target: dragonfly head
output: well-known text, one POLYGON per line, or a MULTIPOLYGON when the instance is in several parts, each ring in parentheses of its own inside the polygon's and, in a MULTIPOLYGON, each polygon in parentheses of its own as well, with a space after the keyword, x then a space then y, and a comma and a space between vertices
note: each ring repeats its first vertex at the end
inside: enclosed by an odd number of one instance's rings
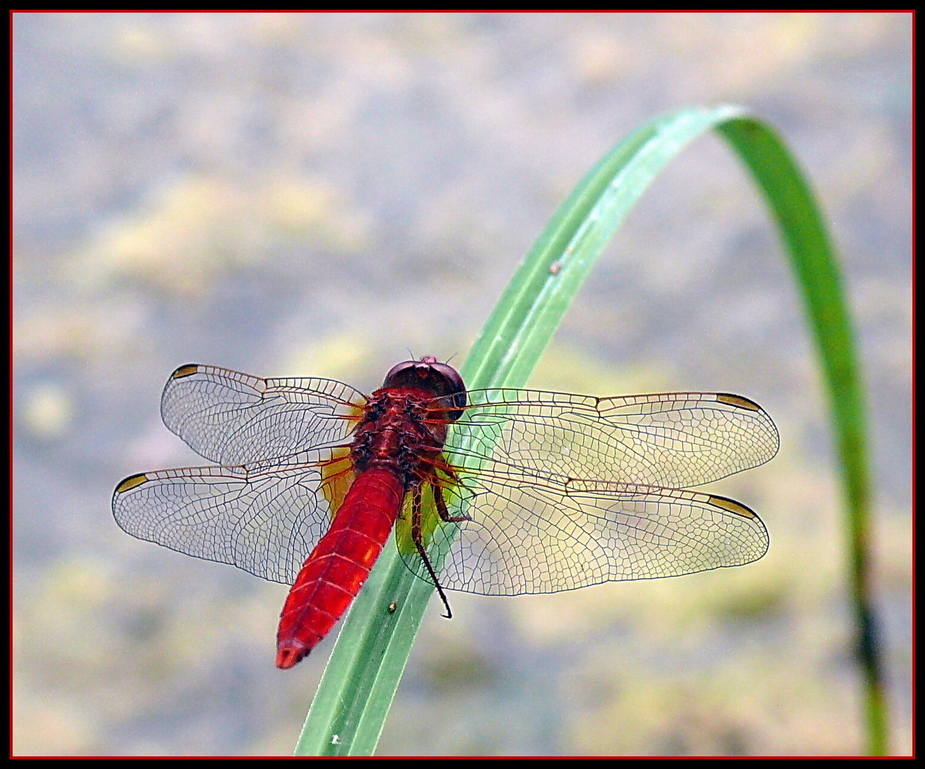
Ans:
MULTIPOLYGON (((436 397, 452 396, 453 405, 463 409, 467 402, 465 385, 460 374, 450 365, 438 362, 434 356, 425 356, 419 361, 405 361, 394 366, 386 376, 382 387, 408 387, 427 391, 436 397)), ((447 415, 454 420, 462 413, 450 410, 447 415)))

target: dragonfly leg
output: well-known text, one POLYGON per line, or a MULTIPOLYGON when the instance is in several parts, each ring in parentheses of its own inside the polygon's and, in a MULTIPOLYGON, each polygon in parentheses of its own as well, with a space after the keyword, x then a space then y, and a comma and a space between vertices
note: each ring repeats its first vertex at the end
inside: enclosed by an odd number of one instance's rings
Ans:
POLYGON ((472 521, 471 517, 465 514, 454 516, 450 515, 448 508, 444 499, 442 487, 433 483, 432 488, 435 501, 438 512, 442 520, 446 522, 458 523, 465 521, 472 521))
POLYGON ((424 546, 421 526, 422 494, 420 485, 416 485, 412 491, 412 513, 411 530, 412 540, 446 609, 445 618, 450 619, 452 615, 448 600, 440 584, 435 571, 424 546))

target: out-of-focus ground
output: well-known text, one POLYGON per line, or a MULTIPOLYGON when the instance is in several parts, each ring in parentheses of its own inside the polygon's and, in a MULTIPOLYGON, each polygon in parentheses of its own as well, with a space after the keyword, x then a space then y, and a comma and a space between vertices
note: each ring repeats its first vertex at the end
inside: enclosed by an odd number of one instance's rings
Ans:
MULTIPOLYGON (((371 391, 393 362, 428 353, 460 363, 522 255, 578 180, 615 141, 657 114, 698 103, 739 102, 779 128, 817 189, 841 253, 869 394, 876 499, 874 581, 885 643, 894 753, 911 752, 911 16, 907 14, 17 14, 13 16, 14 156, 14 608, 13 749, 16 754, 290 754, 335 636, 292 672, 273 668, 275 624, 286 590, 225 566, 202 562, 127 537, 112 521, 109 496, 120 478, 142 470, 202 463, 159 422, 158 395, 178 364, 203 361, 258 374, 339 378, 371 391)), ((863 750, 861 689, 852 656, 840 498, 819 375, 789 269, 754 188, 719 138, 692 145, 651 188, 615 239, 549 349, 532 385, 599 394, 676 390, 736 391, 761 403, 779 424, 783 447, 774 462, 713 487, 759 510, 772 536, 769 555, 751 566, 662 581, 613 584, 560 595, 509 599, 452 595, 452 622, 432 603, 380 742, 380 754, 854 754, 863 750)))

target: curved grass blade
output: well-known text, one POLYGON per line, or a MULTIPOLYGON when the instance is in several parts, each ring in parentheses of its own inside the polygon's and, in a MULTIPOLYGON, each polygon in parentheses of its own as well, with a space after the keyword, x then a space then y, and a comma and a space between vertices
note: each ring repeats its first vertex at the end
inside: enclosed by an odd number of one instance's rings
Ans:
MULTIPOLYGON (((469 387, 523 386, 600 254, 630 209, 662 168, 692 140, 717 127, 746 161, 771 204, 796 264, 806 249, 811 251, 810 263, 829 263, 819 284, 826 286, 826 299, 808 301, 809 313, 825 318, 814 324, 818 340, 833 324, 846 326, 846 313, 827 311, 828 302, 841 303, 832 254, 811 195, 782 144, 774 140, 773 133, 737 107, 721 106, 710 109, 689 109, 654 120, 625 138, 590 171, 554 216, 516 272, 474 346, 461 372, 469 387), (795 189, 806 192, 798 203, 789 200, 795 189)), ((296 755, 368 755, 373 753, 433 588, 407 571, 391 541, 350 611, 331 656, 296 750, 296 755)), ((840 354, 854 359, 849 334, 840 354)), ((850 445, 863 450, 863 430, 860 440, 854 432, 850 445)), ((838 371, 855 371, 856 366, 833 364, 838 371)), ((858 416, 854 422, 837 422, 838 428, 861 424, 858 416)), ((852 483, 852 493, 865 489, 867 485, 852 483)), ((815 297, 820 288, 806 288, 806 295, 815 297)), ((860 415, 860 411, 840 406, 838 410, 860 415)), ((858 390, 852 400, 861 403, 858 390)), ((862 450, 857 462, 864 463, 862 450)))
POLYGON ((838 263, 817 202, 800 169, 775 131, 757 120, 745 118, 720 125, 719 132, 738 152, 763 192, 777 222, 802 294, 827 389, 836 447, 841 467, 852 604, 855 616, 855 652, 864 679, 868 752, 873 755, 888 754, 888 717, 882 654, 882 643, 875 618, 871 580, 871 528, 870 513, 871 495, 864 393, 855 340, 838 263))

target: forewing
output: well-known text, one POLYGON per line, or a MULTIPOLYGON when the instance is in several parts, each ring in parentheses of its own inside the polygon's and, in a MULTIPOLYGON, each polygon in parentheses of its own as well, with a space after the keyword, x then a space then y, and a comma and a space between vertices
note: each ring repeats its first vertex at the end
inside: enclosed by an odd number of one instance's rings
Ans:
POLYGON ((217 367, 191 364, 178 368, 171 376, 162 395, 161 412, 165 424, 201 456, 224 465, 240 465, 293 455, 303 450, 342 443, 353 429, 366 401, 365 396, 347 385, 333 380, 310 378, 285 378, 265 379, 217 367))
POLYGON ((673 393, 606 398, 527 390, 497 389, 468 392, 468 407, 454 426, 445 448, 455 456, 454 461, 473 469, 490 469, 493 462, 521 467, 541 476, 575 478, 673 488, 701 485, 764 463, 774 456, 780 444, 777 430, 769 416, 757 404, 740 396, 718 393, 673 393))
MULTIPOLYGON (((761 558, 768 549, 768 533, 756 513, 738 502, 714 495, 631 484, 592 484, 564 479, 533 479, 511 475, 503 478, 482 478, 455 492, 457 503, 453 508, 470 519, 437 526, 434 560, 439 564, 439 582, 444 588, 488 595, 509 595, 556 592, 611 581, 668 577, 748 563, 761 558)), ((429 579, 418 558, 406 557, 406 561, 424 580, 429 579)))
POLYGON ((233 565, 264 579, 289 584, 293 582, 303 562, 330 524, 330 508, 322 481, 323 463, 306 454, 303 464, 293 463, 287 466, 205 467, 154 471, 125 478, 116 488, 112 503, 114 516, 120 527, 131 535, 195 557, 233 565))

